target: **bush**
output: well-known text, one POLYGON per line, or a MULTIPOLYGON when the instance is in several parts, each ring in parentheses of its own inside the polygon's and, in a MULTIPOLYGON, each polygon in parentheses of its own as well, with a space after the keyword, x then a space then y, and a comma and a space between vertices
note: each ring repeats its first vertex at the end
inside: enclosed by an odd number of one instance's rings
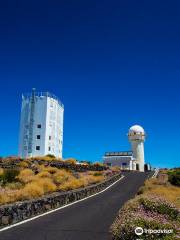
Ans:
POLYGON ((18 180, 23 183, 27 183, 32 181, 33 179, 34 181, 34 176, 35 176, 34 172, 30 169, 24 169, 23 171, 22 169, 17 177, 18 180))
POLYGON ((178 170, 169 171, 168 174, 168 178, 169 182, 173 185, 178 186, 180 187, 180 169, 176 169, 178 170))
POLYGON ((0 168, 0 176, 2 176, 4 172, 3 168, 0 168))
POLYGON ((41 187, 45 194, 46 193, 51 192, 56 190, 56 186, 53 182, 52 179, 46 178, 40 178, 35 181, 33 183, 40 187, 41 187))
POLYGON ((54 159, 56 159, 55 155, 51 154, 47 154, 46 157, 54 159))
POLYGON ((94 171, 93 176, 102 176, 103 174, 103 172, 95 172, 94 171))
POLYGON ((48 171, 44 170, 45 171, 41 171, 41 172, 37 174, 37 177, 44 178, 51 178, 51 175, 48 171))
POLYGON ((67 179, 71 177, 71 173, 67 171, 62 169, 63 170, 59 170, 55 173, 54 173, 52 177, 54 182, 56 182, 54 183, 58 185, 63 183, 64 183, 64 182, 69 180, 67 179))
POLYGON ((43 195, 44 193, 44 189, 35 182, 33 182, 26 184, 26 185, 22 191, 20 196, 19 199, 19 200, 22 199, 27 199, 39 197, 43 195))
POLYGON ((68 158, 70 159, 65 160, 65 164, 66 163, 74 165, 76 164, 76 159, 72 158, 68 158))
POLYGON ((11 170, 7 169, 9 170, 4 170, 3 174, 1 175, 1 179, 3 182, 3 184, 10 183, 17 181, 16 177, 18 176, 19 172, 20 171, 13 169, 11 170))
POLYGON ((70 178, 72 179, 68 179, 70 180, 65 182, 59 186, 59 190, 66 191, 79 188, 84 186, 85 185, 85 181, 84 183, 83 179, 77 179, 73 177, 70 178))
POLYGON ((19 167, 24 168, 28 168, 29 164, 25 161, 22 161, 18 164, 17 164, 19 167))

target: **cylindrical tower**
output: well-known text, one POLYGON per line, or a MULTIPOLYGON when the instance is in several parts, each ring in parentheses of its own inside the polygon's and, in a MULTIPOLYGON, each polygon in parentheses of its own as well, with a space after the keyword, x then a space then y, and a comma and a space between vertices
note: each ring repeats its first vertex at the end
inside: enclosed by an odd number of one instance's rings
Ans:
POLYGON ((129 140, 131 143, 132 147, 133 157, 136 162, 136 166, 134 170, 139 170, 140 172, 144 172, 144 162, 145 164, 144 155, 144 143, 146 135, 144 130, 141 126, 137 125, 133 125, 129 130, 128 136, 129 140))

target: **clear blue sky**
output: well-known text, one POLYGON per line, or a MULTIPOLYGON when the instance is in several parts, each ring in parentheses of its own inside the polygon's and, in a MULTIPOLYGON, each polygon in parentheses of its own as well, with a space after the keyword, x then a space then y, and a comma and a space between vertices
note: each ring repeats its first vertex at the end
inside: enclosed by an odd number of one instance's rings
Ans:
POLYGON ((126 136, 129 126, 139 124, 144 127, 148 135, 145 145, 146 160, 156 166, 167 167, 179 166, 180 104, 180 16, 179 12, 180 6, 179 1, 121 1, 117 0, 105 1, 100 0, 74 1, 63 0, 59 1, 7 1, 0 2, 0 84, 1 88, 0 101, 1 114, 0 119, 0 156, 17 154, 21 96, 22 92, 29 92, 33 86, 39 91, 50 91, 59 97, 65 105, 64 146, 64 157, 74 157, 81 160, 89 160, 96 161, 100 160, 105 151, 118 151, 131 149, 126 136))

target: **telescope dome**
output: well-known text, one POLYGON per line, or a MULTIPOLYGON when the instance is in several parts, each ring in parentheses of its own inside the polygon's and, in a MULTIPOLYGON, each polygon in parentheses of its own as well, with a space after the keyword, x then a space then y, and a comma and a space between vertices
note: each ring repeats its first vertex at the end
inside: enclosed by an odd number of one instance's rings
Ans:
POLYGON ((144 134, 145 133, 144 129, 140 126, 139 125, 136 125, 132 126, 129 130, 129 134, 133 134, 131 133, 136 134, 144 134))

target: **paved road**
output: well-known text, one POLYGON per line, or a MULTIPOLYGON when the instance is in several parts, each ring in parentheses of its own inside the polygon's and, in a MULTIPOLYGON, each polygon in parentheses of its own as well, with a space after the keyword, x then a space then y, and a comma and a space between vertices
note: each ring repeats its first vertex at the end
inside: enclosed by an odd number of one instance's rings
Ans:
POLYGON ((3 232, 0 232, 0 240, 104 240, 111 239, 109 232, 109 228, 121 206, 129 199, 133 197, 148 175, 144 173, 125 173, 125 177, 106 191, 96 196, 50 214, 31 221, 7 230, 3 232))

